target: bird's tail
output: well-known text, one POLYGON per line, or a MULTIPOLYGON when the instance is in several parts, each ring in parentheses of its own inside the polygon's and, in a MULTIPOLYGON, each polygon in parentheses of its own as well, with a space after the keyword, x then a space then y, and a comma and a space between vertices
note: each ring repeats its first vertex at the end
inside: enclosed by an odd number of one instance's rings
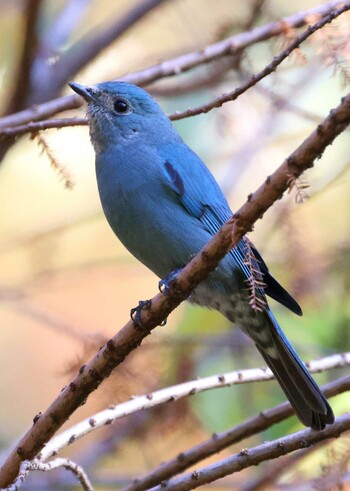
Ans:
POLYGON ((257 344, 258 349, 267 364, 273 373, 291 404, 300 420, 305 426, 319 430, 324 428, 326 424, 332 424, 334 421, 334 415, 332 409, 324 395, 302 362, 279 326, 277 321, 271 311, 268 311, 268 318, 271 334, 275 349, 276 356, 272 356, 266 352, 263 348, 257 344))

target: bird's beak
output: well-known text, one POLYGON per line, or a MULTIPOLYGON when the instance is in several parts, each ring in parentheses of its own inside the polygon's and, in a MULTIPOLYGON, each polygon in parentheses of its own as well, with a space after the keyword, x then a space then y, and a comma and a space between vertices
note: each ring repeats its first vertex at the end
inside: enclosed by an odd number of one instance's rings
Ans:
POLYGON ((92 87, 82 85, 74 82, 70 82, 68 85, 79 95, 87 102, 91 102, 95 100, 94 93, 92 89, 92 87))

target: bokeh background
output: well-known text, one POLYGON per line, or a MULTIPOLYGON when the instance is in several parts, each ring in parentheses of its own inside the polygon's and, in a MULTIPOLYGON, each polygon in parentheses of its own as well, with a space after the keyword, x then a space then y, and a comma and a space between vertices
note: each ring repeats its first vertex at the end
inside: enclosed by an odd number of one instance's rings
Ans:
MULTIPOLYGON (((33 416, 47 407, 84 361, 128 320, 130 308, 156 293, 158 279, 125 250, 110 230, 101 210, 94 176, 94 157, 86 126, 47 131, 42 135, 54 160, 66 169, 75 186, 68 190, 37 140, 24 136, 9 148, 0 166, 0 428, 0 448, 4 452, 31 423, 33 416)), ((237 100, 209 113, 174 123, 186 142, 203 158, 225 191, 233 210, 299 145, 349 89, 349 45, 345 43, 350 23, 348 13, 309 41, 272 75, 237 100)), ((350 290, 350 212, 349 131, 345 131, 302 180, 310 186, 303 204, 297 204, 295 189, 271 209, 250 235, 274 274, 301 303, 305 315, 300 319, 271 302, 279 322, 304 360, 349 350, 350 290)), ((72 446, 65 452, 84 466, 100 489, 114 489, 215 432, 222 431, 285 399, 275 381, 213 391, 129 417, 72 446)), ((220 315, 184 304, 171 315, 166 326, 157 328, 147 340, 71 419, 69 425, 107 406, 150 391, 193 378, 263 364, 253 344, 220 315)), ((306 1, 167 0, 152 10, 74 75, 76 82, 90 84, 112 79, 210 44, 223 38, 317 5, 318 1, 306 1)), ((63 56, 85 48, 78 41, 95 34, 130 11, 141 0, 40 1, 37 31, 39 41, 38 56, 31 72, 31 90, 23 89, 31 105, 70 92, 66 85, 55 88, 55 66, 63 56)), ((264 67, 299 31, 286 29, 285 35, 252 46, 239 56, 226 58, 148 87, 168 114, 203 103, 242 84, 253 73, 264 67)), ((26 2, 1 0, 0 5, 0 87, 1 109, 4 115, 16 84, 23 45, 26 2)), ((330 458, 324 448, 290 469, 283 482, 295 489, 299 482, 315 478, 330 458)), ((23 489, 71 489, 72 481, 66 474, 32 477, 23 489)), ((301 428, 295 417, 246 442, 245 447, 301 428)), ((241 473, 217 484, 216 489, 237 489, 267 469, 261 468, 241 473)), ((349 394, 331 400, 337 415, 349 408, 349 394)), ((320 384, 341 375, 341 370, 315 376, 320 384)), ((83 108, 65 115, 84 115, 83 108)), ((240 446, 227 449, 226 454, 239 450, 240 446)))

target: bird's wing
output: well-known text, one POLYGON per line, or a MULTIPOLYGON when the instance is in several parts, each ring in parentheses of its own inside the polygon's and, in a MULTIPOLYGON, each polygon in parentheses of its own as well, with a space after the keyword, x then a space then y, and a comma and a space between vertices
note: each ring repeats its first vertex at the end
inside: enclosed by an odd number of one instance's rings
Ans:
MULTIPOLYGON (((197 156, 191 152, 185 156, 190 157, 187 162, 188 168, 184 168, 184 160, 179 160, 173 157, 164 161, 163 173, 167 184, 175 193, 187 212, 198 219, 206 230, 212 235, 218 232, 221 227, 232 215, 230 208, 221 190, 212 175, 197 156)), ((266 264, 253 244, 249 241, 250 248, 253 254, 253 267, 260 270, 264 287, 262 292, 274 299, 298 315, 302 315, 302 310, 294 299, 277 281, 270 273, 266 264)), ((247 263, 247 239, 243 239, 230 252, 237 266, 247 279, 251 276, 250 267, 247 263)))

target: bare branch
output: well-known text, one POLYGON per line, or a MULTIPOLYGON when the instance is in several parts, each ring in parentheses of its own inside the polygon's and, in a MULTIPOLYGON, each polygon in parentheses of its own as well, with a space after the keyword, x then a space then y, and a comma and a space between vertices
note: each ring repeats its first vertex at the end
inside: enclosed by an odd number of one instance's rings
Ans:
POLYGON ((63 44, 68 41, 75 29, 79 28, 79 24, 84 16, 92 0, 71 0, 63 4, 62 8, 53 20, 51 24, 47 26, 42 36, 38 52, 37 59, 40 58, 43 62, 50 58, 58 56, 63 44))
POLYGON ((261 491, 275 484, 275 481, 280 480, 286 472, 290 473, 294 466, 299 463, 303 459, 309 457, 310 454, 320 449, 321 447, 326 445, 329 441, 325 440, 306 449, 299 450, 288 456, 282 457, 276 461, 273 461, 272 465, 265 467, 264 472, 254 479, 245 483, 242 487, 240 491, 261 491))
POLYGON ((342 14, 350 9, 350 2, 346 2, 343 6, 338 9, 333 11, 323 18, 314 24, 309 26, 305 32, 296 37, 294 41, 287 46, 279 55, 274 57, 273 61, 257 74, 253 75, 247 83, 238 88, 233 91, 223 95, 208 103, 182 112, 178 112, 170 119, 177 120, 208 112, 214 108, 221 107, 224 103, 236 100, 237 98, 264 78, 274 72, 281 63, 308 38, 313 34, 342 14))
POLYGON ((6 114, 8 114, 19 110, 23 108, 25 103, 28 92, 30 89, 30 80, 32 64, 36 54, 38 45, 37 30, 37 22, 43 0, 26 0, 25 5, 25 22, 23 43, 21 56, 16 71, 14 79, 15 80, 15 84, 10 101, 6 110, 6 114))
POLYGON ((0 486, 7 486, 16 478, 22 460, 32 460, 68 418, 118 365, 137 347, 153 328, 162 323, 167 316, 184 300, 189 296, 191 292, 218 264, 221 259, 252 227, 255 221, 260 218, 275 201, 281 198, 288 186, 289 176, 299 177, 303 171, 313 166, 314 162, 344 129, 350 122, 350 94, 348 94, 317 128, 249 198, 233 217, 226 222, 220 230, 178 275, 167 295, 160 293, 153 298, 141 312, 141 321, 144 328, 140 330, 130 321, 111 339, 104 345, 89 363, 81 368, 78 374, 27 432, 5 462, 0 472, 0 486))
POLYGON ((1 129, 24 124, 34 121, 38 121, 47 117, 58 113, 65 110, 77 108, 81 106, 82 102, 78 96, 72 95, 57 98, 42 104, 36 105, 22 111, 0 118, 0 129, 1 129))
MULTIPOLYGON (((151 487, 163 482, 173 476, 182 472, 195 464, 228 447, 265 430, 291 416, 293 411, 289 403, 285 402, 262 412, 257 416, 251 418, 231 429, 214 435, 209 439, 191 448, 187 449, 173 459, 163 463, 157 468, 141 478, 137 479, 123 491, 145 491, 151 487)), ((322 389, 328 398, 341 393, 350 390, 350 376, 347 376, 326 385, 322 389)))
POLYGON ((271 442, 268 442, 250 449, 244 449, 237 454, 213 464, 171 480, 164 482, 160 485, 152 488, 147 488, 151 491, 183 491, 191 490, 214 481, 228 475, 249 467, 257 465, 262 462, 280 457, 299 449, 303 449, 327 439, 339 437, 341 434, 350 429, 350 413, 336 419, 334 424, 327 426, 324 430, 317 432, 313 430, 307 429, 279 439, 271 442))
POLYGON ((29 133, 36 133, 45 130, 54 128, 59 129, 65 127, 86 126, 88 123, 86 118, 81 118, 75 117, 73 118, 62 118, 52 119, 35 122, 30 122, 26 124, 18 126, 6 128, 7 129, 0 130, 0 140, 3 135, 6 136, 15 136, 17 137, 29 133))
MULTIPOLYGON (((296 28, 307 24, 310 15, 318 15, 323 16, 327 15, 338 6, 344 3, 336 0, 318 6, 308 10, 256 28, 250 31, 238 34, 194 52, 179 56, 146 69, 119 77, 117 79, 140 85, 146 85, 157 80, 182 73, 202 64, 207 63, 225 56, 235 54, 256 43, 278 36, 288 28, 296 28)), ((24 124, 29 122, 47 118, 61 111, 80 107, 82 103, 80 96, 71 95, 59 98, 33 107, 6 117, 0 118, 0 129, 24 124)))
POLYGON ((20 468, 19 474, 12 485, 2 489, 2 491, 18 491, 23 484, 29 472, 38 471, 47 472, 62 467, 72 472, 81 484, 84 491, 95 491, 84 469, 74 462, 67 458, 57 458, 47 463, 43 463, 37 460, 29 461, 28 460, 23 462, 20 468))
MULTIPOLYGON (((235 371, 194 380, 173 386, 168 387, 145 395, 135 397, 125 402, 101 411, 87 418, 53 438, 44 448, 38 457, 42 462, 55 455, 64 448, 89 433, 94 431, 128 415, 166 403, 175 401, 181 398, 191 396, 207 390, 221 388, 246 383, 267 381, 275 378, 270 370, 265 367, 259 368, 235 371)), ((350 351, 349 353, 337 354, 318 360, 311 361, 306 364, 311 373, 317 373, 332 369, 350 365, 350 351)))
POLYGON ((31 99, 35 102, 41 102, 56 96, 60 89, 85 66, 101 53, 104 49, 155 8, 169 0, 141 0, 124 15, 108 26, 103 25, 100 29, 96 30, 87 34, 75 44, 52 65, 47 65, 48 73, 46 77, 42 77, 46 84, 42 85, 38 79, 38 86, 32 89, 36 91, 31 95, 31 99))
POLYGON ((243 50, 252 45, 277 36, 283 33, 288 29, 301 27, 308 23, 308 18, 312 15, 318 15, 322 17, 328 15, 336 8, 344 4, 344 2, 328 2, 330 3, 320 5, 307 11, 297 13, 291 16, 282 19, 248 31, 240 33, 194 52, 186 54, 159 64, 144 70, 127 75, 118 79, 139 85, 145 85, 165 77, 176 75, 183 73, 195 67, 212 61, 227 55, 231 55, 239 53, 243 50))
MULTIPOLYGON (((334 11, 319 21, 312 25, 303 33, 295 38, 295 40, 290 44, 262 70, 252 76, 246 83, 232 91, 224 94, 210 102, 195 108, 191 108, 182 112, 176 112, 168 116, 172 120, 177 120, 208 112, 213 109, 220 107, 225 103, 234 101, 245 92, 276 70, 279 65, 296 49, 309 37, 325 25, 333 20, 346 11, 350 10, 350 1, 339 9, 334 11)), ((1 119, 0 122, 0 136, 16 136, 30 132, 41 130, 71 126, 86 125, 89 123, 84 119, 78 118, 57 119, 48 120, 37 123, 31 122, 23 125, 1 129, 1 119)), ((299 185, 297 192, 301 189, 299 185)))
POLYGON ((64 45, 69 39, 75 28, 79 29, 79 23, 87 9, 88 5, 92 3, 92 0, 70 0, 63 3, 62 7, 53 20, 47 24, 40 26, 40 36, 36 55, 32 65, 29 83, 26 92, 26 99, 23 108, 35 104, 58 96, 55 81, 55 65, 60 56, 60 52, 64 50, 64 45))

